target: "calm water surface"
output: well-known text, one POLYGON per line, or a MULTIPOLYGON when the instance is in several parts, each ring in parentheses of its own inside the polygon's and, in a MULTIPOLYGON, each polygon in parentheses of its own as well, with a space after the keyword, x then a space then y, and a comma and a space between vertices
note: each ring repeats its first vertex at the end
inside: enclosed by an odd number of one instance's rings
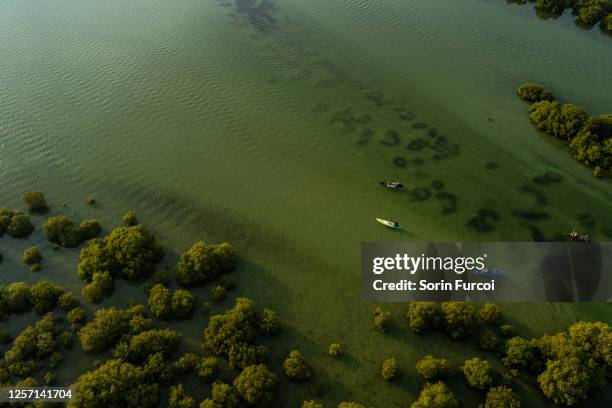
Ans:
MULTIPOLYGON (((244 265, 238 273, 239 291, 279 310, 287 323, 286 348, 274 352, 277 361, 293 346, 307 351, 325 388, 323 400, 357 399, 380 407, 405 406, 420 387, 412 375, 395 387, 376 378, 381 360, 395 354, 409 371, 415 360, 432 349, 428 341, 403 333, 382 339, 368 327, 372 307, 359 301, 359 251, 362 240, 516 240, 551 239, 575 226, 602 240, 612 238, 612 182, 595 179, 555 141, 538 134, 527 120, 527 106, 514 95, 517 85, 534 80, 551 89, 562 100, 581 104, 595 114, 612 111, 612 40, 595 30, 580 31, 569 16, 540 22, 530 7, 507 6, 503 1, 466 0, 428 1, 215 0, 53 1, 1 0, 0 7, 0 205, 17 207, 22 190, 43 190, 56 213, 101 219, 109 229, 118 223, 123 212, 134 209, 168 249, 167 266, 195 239, 232 241, 244 254, 244 265), (352 357, 344 362, 330 362, 324 353, 328 343, 343 338, 352 357), (393 234, 374 222, 374 217, 397 218, 407 229, 393 234), (377 183, 383 179, 400 179, 408 188, 403 192, 385 192, 377 183), (89 193, 99 201, 93 208, 83 204, 89 193)), ((75 271, 77 249, 52 253, 39 229, 28 242, 0 239, 5 254, 1 281, 50 279, 80 291, 75 271), (33 241, 48 251, 41 275, 32 275, 18 261, 19 253, 33 241)), ((518 305, 507 308, 526 335, 561 329, 577 318, 609 319, 609 307, 595 306, 544 305, 537 311, 518 305)), ((175 325, 188 334, 188 347, 196 348, 206 321, 204 317, 175 325)), ((307 387, 290 387, 281 391, 279 406, 298 406, 296 400, 308 396, 307 387)), ((59 378, 73 379, 76 367, 87 369, 92 362, 75 352, 59 378)), ((140 289, 121 285, 110 303, 144 299, 140 289)), ((444 343, 449 356, 462 356, 461 345, 444 343)), ((534 405, 543 403, 526 386, 525 393, 534 405)), ((9 321, 16 329, 26 323, 9 321)), ((464 390, 467 401, 477 397, 464 390)))

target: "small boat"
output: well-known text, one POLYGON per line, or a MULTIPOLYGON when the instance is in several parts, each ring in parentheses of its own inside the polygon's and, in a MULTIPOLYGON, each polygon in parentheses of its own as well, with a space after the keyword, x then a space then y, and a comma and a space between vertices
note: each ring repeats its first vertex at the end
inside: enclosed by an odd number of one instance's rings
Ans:
POLYGON ((590 242, 591 240, 590 236, 587 234, 581 233, 576 231, 575 227, 571 232, 566 233, 566 235, 570 237, 572 241, 585 242, 590 242))
POLYGON ((402 187, 404 185, 397 181, 381 181, 380 184, 385 187, 389 189, 398 189, 402 187))
POLYGON ((396 221, 390 221, 379 218, 376 218, 377 221, 382 224, 390 228, 395 229, 399 229, 401 228, 400 224, 396 221))
POLYGON ((498 277, 504 274, 503 273, 503 272, 497 268, 490 270, 487 268, 483 269, 477 269, 473 272, 477 275, 485 277, 498 277))

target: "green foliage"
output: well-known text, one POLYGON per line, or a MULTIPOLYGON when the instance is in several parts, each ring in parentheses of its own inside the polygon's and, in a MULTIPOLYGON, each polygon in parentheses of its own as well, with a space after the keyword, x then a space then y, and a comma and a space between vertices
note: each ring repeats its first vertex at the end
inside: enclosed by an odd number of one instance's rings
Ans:
POLYGON ((468 384, 473 387, 478 389, 483 390, 491 386, 493 382, 493 370, 491 364, 487 361, 476 357, 465 361, 462 370, 468 384))
POLYGON ((175 318, 182 319, 190 317, 194 309, 196 304, 196 300, 194 296, 190 291, 178 289, 174 291, 171 302, 172 304, 172 312, 175 318))
POLYGON ((80 328, 85 321, 86 319, 86 313, 82 307, 76 307, 68 312, 67 314, 67 318, 68 320, 71 324, 73 328, 80 328))
POLYGON ((153 329, 144 331, 130 337, 128 341, 118 344, 115 350, 115 357, 120 358, 135 364, 144 362, 151 354, 161 353, 163 357, 167 357, 178 348, 181 337, 179 333, 169 329, 153 329))
POLYGON ((85 285, 82 290, 82 293, 86 301, 90 303, 100 303, 104 298, 104 297, 109 295, 113 292, 114 286, 111 276, 109 272, 97 272, 93 274, 93 278, 91 282, 85 285))
POLYGON ((43 258, 38 247, 34 246, 33 247, 27 248, 24 252, 22 258, 23 263, 30 266, 35 264, 39 264, 42 260, 43 258))
POLYGON ((572 104, 568 104, 562 105, 555 101, 541 101, 533 104, 529 110, 530 118, 537 128, 563 140, 569 141, 576 136, 578 132, 586 122, 589 116, 587 112, 582 108, 572 104))
POLYGON ((434 330, 440 328, 442 323, 442 311, 439 303, 435 302, 411 302, 408 307, 407 318, 409 322, 409 326, 412 331, 418 334, 424 333, 430 330, 434 330))
MULTIPOLYGON (((59 340, 60 328, 55 322, 51 313, 49 313, 33 325, 25 328, 14 340, 11 348, 5 354, 5 360, 9 363, 16 363, 27 362, 30 360, 41 360, 50 356, 62 346, 59 340)), ((27 371, 27 375, 34 371, 34 367, 32 365, 27 371)), ((24 376, 25 372, 21 372, 17 375, 24 376)))
POLYGON ((479 313, 480 317, 483 322, 489 325, 497 325, 501 318, 501 312, 500 308, 496 304, 490 303, 486 303, 480 308, 479 313))
POLYGON ((341 402, 338 406, 338 408, 366 408, 366 406, 362 404, 355 402, 341 402))
POLYGON ((62 311, 67 312, 71 311, 71 310, 80 306, 80 302, 77 296, 73 292, 67 291, 60 296, 58 300, 58 305, 62 311))
POLYGON ((91 239, 81 251, 79 261, 78 274, 82 280, 91 281, 95 272, 108 272, 113 276, 131 280, 146 278, 152 274, 156 264, 162 260, 162 251, 155 238, 141 225, 131 227, 121 227, 114 230, 102 240, 96 239, 91 239))
POLYGON ((312 369, 310 365, 299 351, 294 350, 290 352, 288 358, 284 361, 283 366, 284 372, 288 379, 295 381, 301 381, 308 380, 312 375, 312 369))
POLYGON ((214 279, 222 274, 227 273, 234 269, 237 261, 237 252, 229 243, 224 243, 216 245, 212 244, 207 244, 202 241, 198 241, 190 248, 183 253, 178 263, 176 270, 176 278, 179 284, 186 286, 196 286, 207 283, 214 279))
POLYGON ((323 408, 325 407, 321 404, 313 400, 309 400, 311 401, 304 401, 301 407, 302 408, 323 408))
POLYGON ((172 295, 170 290, 161 284, 155 284, 149 292, 148 305, 150 310, 153 315, 160 320, 164 321, 171 320, 173 312, 172 307, 172 295))
POLYGON ((598 23, 605 14, 604 10, 599 4, 593 4, 588 6, 580 8, 577 15, 577 21, 578 21, 587 25, 592 26, 598 23))
POLYGON ((101 225, 99 221, 95 219, 87 219, 89 220, 84 220, 80 223, 79 228, 80 237, 83 241, 92 239, 100 235, 101 231, 101 225))
POLYGON ((328 353, 331 357, 336 358, 340 357, 344 352, 344 346, 342 342, 335 342, 330 344, 328 351, 328 353))
POLYGON ((520 408, 521 404, 519 399, 517 395, 508 387, 504 386, 499 386, 490 388, 486 396, 484 408, 520 408))
POLYGON ((391 312, 386 310, 381 307, 377 307, 374 312, 374 326, 375 330, 381 333, 385 333, 389 331, 393 323, 393 318, 392 320, 391 312))
MULTIPOLYGON (((569 143, 570 150, 578 161, 595 168, 593 176, 602 177, 604 169, 610 169, 612 165, 612 115, 608 114, 591 117, 584 108, 571 104, 562 105, 556 101, 548 100, 542 100, 532 104, 529 110, 530 118, 537 128, 569 143)), ((579 9, 578 19, 592 20, 597 12, 601 8, 598 4, 584 3, 579 9)))
POLYGON ((214 302, 217 303, 223 302, 226 298, 226 291, 225 287, 219 285, 215 287, 214 287, 211 292, 211 297, 214 302))
POLYGON ((30 311, 33 305, 31 291, 27 284, 23 282, 13 282, 7 286, 4 298, 6 306, 5 307, 8 313, 14 313, 21 314, 30 311))
MULTIPOLYGON (((22 239, 27 237, 31 234, 34 229, 34 226, 31 222, 29 216, 26 215, 20 212, 14 212, 10 218, 7 226, 6 231, 11 237, 16 238, 22 239)), ((4 224, 6 221, 0 220, 0 224, 4 224)))
POLYGON ((536 102, 544 100, 552 100, 552 95, 542 87, 536 84, 532 83, 526 83, 517 88, 517 94, 523 99, 530 102, 536 102))
POLYGON ((114 345, 122 336, 131 332, 139 331, 148 325, 138 324, 140 319, 144 318, 144 311, 142 306, 134 306, 127 309, 117 309, 113 307, 107 308, 101 308, 96 311, 94 319, 82 327, 78 334, 80 339, 83 350, 89 353, 96 354, 108 349, 114 345))
POLYGON ((612 13, 611 13, 607 15, 603 21, 603 26, 605 30, 612 32, 612 13))
POLYGON ((45 281, 40 281, 32 286, 30 289, 35 312, 40 315, 44 314, 53 310, 53 308, 57 305, 59 297, 65 292, 62 286, 45 281))
POLYGON ((75 227, 74 222, 65 216, 62 215, 49 218, 42 227, 49 241, 61 247, 76 247, 84 241, 94 238, 100 234, 101 230, 100 223, 96 220, 84 220, 79 227, 75 227))
POLYGON ((383 378, 388 381, 392 380, 401 376, 401 371, 399 363, 395 358, 389 358, 384 361, 382 368, 381 374, 383 378))
POLYGON ((139 222, 135 212, 131 211, 129 211, 123 216, 122 221, 126 226, 134 226, 139 224, 139 222))
POLYGON ((22 200, 25 205, 30 211, 37 212, 43 212, 49 209, 48 208, 47 203, 43 193, 39 192, 25 192, 22 196, 22 200))
POLYGON ((215 354, 227 357, 230 368, 243 367, 264 361, 267 351, 264 346, 255 347, 254 342, 256 334, 256 329, 259 323, 255 312, 253 302, 245 298, 238 298, 234 307, 223 314, 212 316, 209 321, 209 324, 204 333, 204 346, 215 354))
POLYGON ((537 369, 538 344, 537 340, 528 340, 518 336, 515 336, 507 341, 505 347, 505 354, 501 362, 508 367, 517 368, 524 368, 537 369))
POLYGON ((276 312, 270 309, 265 308, 262 313, 261 322, 260 320, 259 328, 261 333, 267 336, 271 336, 275 335, 279 333, 281 329, 281 322, 276 312))
POLYGON ((149 292, 148 306, 154 316, 163 321, 167 321, 173 318, 180 319, 189 317, 192 313, 195 307, 195 298, 192 293, 186 290, 177 290, 173 293, 162 284, 155 284, 149 292))
POLYGON ((461 339, 471 335, 477 323, 476 316, 476 310, 472 304, 464 302, 445 302, 441 305, 444 324, 445 329, 453 339, 461 339))
POLYGON ((147 380, 144 369, 117 359, 108 361, 94 370, 81 375, 73 385, 74 393, 73 400, 69 403, 68 407, 106 408, 110 407, 145 408, 158 406, 158 385, 147 380))
POLYGON ((491 330, 484 330, 480 336, 479 344, 481 349, 488 351, 495 350, 499 345, 499 339, 497 335, 491 330))
POLYGON ((411 408, 456 408, 460 405, 452 392, 445 383, 439 381, 432 384, 430 383, 426 384, 420 393, 418 400, 411 405, 411 408))
POLYGON ((429 381, 438 380, 451 377, 454 373, 454 369, 450 361, 445 358, 436 358, 431 355, 427 355, 418 361, 415 367, 418 374, 422 376, 424 379, 429 381))
POLYGON ((575 357, 570 357, 559 360, 549 360, 546 365, 546 369, 538 377, 538 382, 543 393, 556 404, 569 406, 574 405, 580 401, 587 398, 589 390, 591 389, 590 378, 588 371, 583 368, 581 360, 575 357))
POLYGON ((269 370, 264 364, 246 366, 234 381, 234 386, 239 395, 243 399, 249 404, 253 406, 264 408, 269 406, 271 402, 275 392, 277 384, 277 376, 269 370))
POLYGON ((196 408, 197 405, 195 399, 187 394, 182 383, 174 386, 170 387, 169 392, 169 401, 168 408, 196 408))
POLYGON ((212 400, 205 400, 199 408, 232 408, 241 406, 241 403, 239 401, 239 397, 236 391, 233 387, 228 384, 221 382, 215 382, 212 387, 212 400), (210 405, 205 405, 206 401, 210 401, 210 405))
POLYGON ((214 357, 206 357, 199 363, 197 368, 199 377, 203 379, 206 383, 211 383, 218 379, 220 373, 219 360, 214 357))

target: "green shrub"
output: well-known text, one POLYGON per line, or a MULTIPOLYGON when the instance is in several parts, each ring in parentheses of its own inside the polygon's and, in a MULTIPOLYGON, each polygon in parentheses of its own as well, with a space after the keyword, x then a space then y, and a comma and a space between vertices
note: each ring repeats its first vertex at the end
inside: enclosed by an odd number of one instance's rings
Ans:
POLYGON ((302 408, 323 408, 325 407, 321 404, 313 400, 309 400, 311 401, 304 401, 301 407, 302 408))
POLYGON ((437 383, 429 384, 431 383, 426 384, 420 393, 418 400, 411 405, 411 408, 456 408, 460 406, 455 396, 445 383, 438 381, 437 383))
POLYGON ((214 302, 218 303, 223 302, 226 298, 226 291, 224 287, 219 285, 219 286, 214 287, 211 292, 211 297, 214 302))
POLYGON ((295 381, 303 381, 309 379, 312 375, 312 369, 310 365, 299 351, 293 349, 290 353, 288 358, 284 361, 283 366, 284 372, 288 379, 295 381))
POLYGON ((473 305, 465 302, 445 302, 441 305, 444 322, 444 326, 446 330, 453 339, 461 339, 471 335, 477 323, 476 316, 476 310, 473 305))
POLYGON ((58 305, 63 311, 67 313, 71 310, 80 306, 80 302, 77 296, 72 292, 65 292, 59 297, 58 301, 58 305))
POLYGON ((269 371, 265 365, 261 364, 259 365, 252 365, 245 368, 234 381, 234 386, 239 395, 250 405, 265 408, 269 406, 276 390, 277 382, 277 378, 275 374, 269 371))
POLYGON ((501 312, 500 308, 496 304, 490 303, 486 303, 480 308, 479 313, 480 317, 483 322, 489 325, 497 325, 501 319, 501 312))
POLYGON ((31 310, 33 305, 32 300, 32 296, 30 288, 23 282, 15 282, 8 285, 6 291, 6 303, 8 306, 8 312, 20 314, 25 313, 31 310))
POLYGON ((331 357, 336 358, 340 357, 344 352, 344 347, 343 343, 339 342, 335 342, 330 344, 328 351, 328 353, 331 357))
POLYGON ((184 286, 196 286, 207 283, 219 276, 234 269, 237 261, 237 251, 230 244, 226 243, 215 245, 207 244, 199 240, 190 248, 183 253, 178 263, 176 271, 176 278, 178 283, 184 286))
POLYGON ((431 355, 427 355, 418 361, 415 367, 418 374, 422 376, 426 380, 430 381, 434 380, 438 380, 451 377, 454 373, 453 367, 450 361, 444 358, 436 358, 431 355))
POLYGON ((93 274, 93 278, 91 282, 85 285, 82 290, 82 294, 87 302, 96 304, 101 302, 104 298, 112 293, 114 289, 114 286, 112 278, 109 272, 97 272, 93 274))
POLYGON ((25 250, 22 257, 22 260, 24 264, 29 265, 39 264, 42 260, 43 258, 38 247, 34 246, 25 250))
POLYGON ((20 239, 28 237, 32 232, 34 230, 34 226, 31 222, 29 217, 24 214, 19 212, 15 212, 10 219, 6 232, 13 238, 20 238, 20 239))
POLYGON ((25 205, 30 211, 37 212, 42 212, 48 210, 47 203, 43 193, 39 192, 27 192, 22 194, 22 199, 25 205))
POLYGON ((521 406, 520 401, 515 393, 510 388, 503 386, 499 386, 490 388, 486 396, 484 408, 520 408, 521 406))
POLYGON ((128 407, 151 408, 159 406, 158 384, 147 380, 144 369, 117 359, 109 360, 99 367, 80 376, 72 386, 74 390, 74 396, 71 405, 78 407, 128 407))
POLYGON ((178 348, 181 336, 178 332, 168 329, 151 329, 139 333, 133 336, 126 342, 120 343, 115 350, 115 357, 120 358, 126 361, 136 364, 144 362, 150 356, 157 353, 161 353, 163 357, 167 357, 178 348))
POLYGON ((580 8, 577 15, 577 21, 578 21, 587 25, 592 26, 598 23, 602 18, 605 14, 604 9, 598 4, 593 4, 588 6, 580 8))
POLYGON ((78 272, 81 279, 88 281, 92 279, 94 272, 108 272, 112 275, 131 280, 146 278, 154 272, 155 266, 162 258, 162 251, 154 236, 144 229, 142 225, 130 227, 121 227, 114 230, 102 240, 96 239, 90 240, 80 252, 78 272))
POLYGON ((108 349, 112 346, 124 335, 128 333, 136 334, 140 328, 146 327, 148 324, 134 324, 144 317, 144 309, 140 306, 134 306, 128 309, 104 308, 96 310, 94 319, 83 326, 79 332, 79 336, 83 350, 89 353, 96 354, 108 349))
POLYGON ((502 360, 503 364, 512 368, 526 368, 535 369, 537 364, 538 348, 538 344, 537 340, 529 340, 516 336, 507 341, 505 347, 505 354, 502 360))
POLYGON ((206 383, 211 383, 218 379, 220 371, 219 362, 218 358, 212 357, 206 357, 199 363, 197 368, 199 377, 203 379, 206 383))
POLYGON ((468 384, 472 387, 482 390, 486 389, 491 386, 493 379, 493 370, 491 364, 487 361, 476 357, 465 361, 462 370, 468 384))
POLYGON ((30 289, 35 312, 40 315, 44 314, 53 310, 53 308, 57 305, 59 297, 64 293, 64 288, 60 285, 55 284, 45 281, 40 281, 32 286, 30 289))
POLYGON ((259 326, 261 333, 267 336, 271 336, 275 335, 279 333, 281 329, 281 324, 280 319, 276 313, 272 309, 265 308, 263 311, 261 321, 259 326))
POLYGON ((95 219, 88 219, 90 220, 85 220, 80 223, 79 228, 80 237, 82 241, 90 240, 100 235, 101 231, 101 225, 99 221, 95 219))
POLYGON ((419 334, 432 330, 435 330, 440 328, 442 324, 442 311, 439 303, 435 302, 411 302, 408 307, 407 318, 409 322, 409 326, 412 331, 419 334))
POLYGON ((139 224, 139 222, 135 212, 131 211, 129 211, 124 215, 122 219, 123 223, 127 226, 134 226, 139 224))
POLYGON ((401 374, 400 366, 398 362, 395 358, 390 358, 385 360, 383 364, 381 374, 384 379, 388 381, 398 378, 401 374))
POLYGON ((523 99, 530 102, 536 102, 544 100, 548 101, 552 100, 552 95, 542 87, 536 84, 532 83, 526 83, 517 88, 517 94, 523 99))
POLYGON ((381 307, 377 307, 374 312, 374 326, 375 330, 381 333, 385 333, 389 331, 392 325, 393 321, 391 314, 391 312, 386 310, 381 307))
POLYGON ((174 386, 170 387, 169 392, 169 401, 168 408, 196 408, 197 405, 195 399, 187 394, 182 383, 174 386))
POLYGON ((49 241, 63 247, 76 247, 82 242, 80 230, 74 226, 74 222, 65 216, 62 215, 51 217, 43 224, 43 229, 49 241))
POLYGON ((70 323, 71 323, 72 327, 76 329, 80 328, 85 321, 86 319, 86 314, 83 308, 81 307, 77 307, 75 308, 70 310, 67 314, 67 318, 70 323))
POLYGON ((497 348, 499 344, 499 340, 497 336, 492 330, 486 330, 481 334, 479 342, 480 348, 487 351, 491 351, 497 348))
POLYGON ((171 302, 172 306, 172 313, 175 318, 181 319, 185 318, 190 317, 193 312, 196 304, 196 300, 194 296, 190 291, 177 289, 173 294, 171 302))

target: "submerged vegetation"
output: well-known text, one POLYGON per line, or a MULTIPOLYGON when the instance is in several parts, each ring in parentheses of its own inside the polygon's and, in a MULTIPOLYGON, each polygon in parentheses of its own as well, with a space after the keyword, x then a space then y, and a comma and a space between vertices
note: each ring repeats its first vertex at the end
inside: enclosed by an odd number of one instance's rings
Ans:
POLYGON ((603 114, 595 117, 590 115, 584 108, 573 104, 561 104, 553 99, 551 95, 540 86, 529 83, 519 87, 517 93, 523 99, 532 103, 529 109, 529 115, 530 119, 538 129, 558 138, 567 143, 576 160, 593 168, 593 174, 597 177, 603 176, 603 170, 610 170, 612 166, 612 114, 603 114))

